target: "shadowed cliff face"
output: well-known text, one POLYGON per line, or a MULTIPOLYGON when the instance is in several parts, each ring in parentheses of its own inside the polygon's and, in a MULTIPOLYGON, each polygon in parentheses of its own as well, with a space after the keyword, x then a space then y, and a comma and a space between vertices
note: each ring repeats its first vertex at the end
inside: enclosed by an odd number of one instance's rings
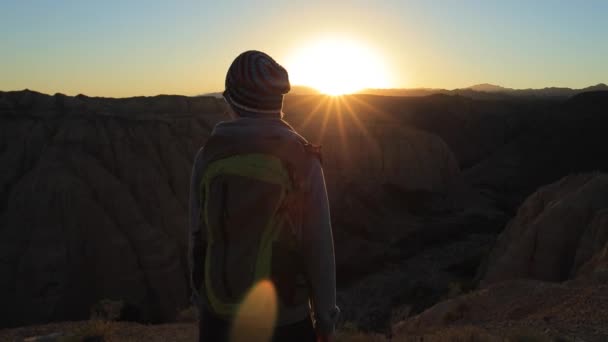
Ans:
MULTIPOLYGON (((215 123, 223 119, 224 101, 212 98, 190 98, 177 96, 119 99, 55 96, 25 91, 0 93, 0 159, 3 166, 0 176, 0 279, 1 321, 8 325, 59 320, 86 318, 92 305, 103 299, 123 300, 131 310, 131 318, 154 322, 172 320, 178 310, 188 305, 189 292, 187 278, 187 204, 191 163, 198 148, 203 145, 215 123)), ((325 167, 331 198, 340 198, 339 193, 353 183, 375 188, 390 182, 410 190, 443 191, 456 180, 459 172, 455 159, 446 144, 438 136, 415 129, 388 124, 369 125, 365 134, 351 127, 338 128, 336 121, 326 125, 327 134, 320 141, 324 146, 325 167)), ((323 121, 314 121, 301 132, 319 131, 323 121)))
POLYGON ((0 264, 2 307, 2 322, 13 324, 88 317, 91 305, 104 298, 122 299, 135 309, 136 318, 148 321, 171 320, 177 310, 188 303, 189 293, 186 280, 185 235, 188 190, 192 156, 206 139, 213 124, 220 119, 221 105, 216 99, 161 96, 151 99, 138 98, 119 100, 80 97, 48 96, 26 91, 1 94, 1 157, 3 168, 0 178, 2 201, 0 264))

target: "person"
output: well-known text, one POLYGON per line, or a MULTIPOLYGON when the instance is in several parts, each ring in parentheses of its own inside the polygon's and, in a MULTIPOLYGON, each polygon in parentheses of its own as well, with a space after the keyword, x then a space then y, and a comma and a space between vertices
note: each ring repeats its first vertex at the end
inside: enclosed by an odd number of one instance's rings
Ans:
MULTIPOLYGON (((199 337, 201 341, 228 341, 246 327, 254 331, 270 319, 272 341, 332 341, 339 310, 336 303, 334 247, 330 221, 330 213, 319 147, 311 145, 283 119, 283 96, 291 89, 287 71, 267 54, 259 51, 246 51, 238 56, 228 69, 223 93, 231 120, 217 124, 208 140, 196 155, 192 171, 190 195, 190 279, 194 301, 199 309, 199 337), (276 313, 254 313, 249 325, 237 323, 246 299, 262 281, 270 282, 275 298, 276 313)), ((272 298, 266 298, 258 308, 272 306, 272 298)))

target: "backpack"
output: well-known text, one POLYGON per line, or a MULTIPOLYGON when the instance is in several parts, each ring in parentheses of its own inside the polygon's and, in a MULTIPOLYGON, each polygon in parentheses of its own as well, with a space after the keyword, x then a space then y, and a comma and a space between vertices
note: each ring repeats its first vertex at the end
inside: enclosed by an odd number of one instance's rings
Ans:
POLYGON ((302 222, 311 158, 319 154, 318 148, 314 147, 303 140, 277 135, 247 138, 212 135, 205 146, 204 156, 206 164, 199 189, 202 201, 201 218, 206 226, 207 244, 204 269, 204 289, 209 309, 220 317, 229 318, 235 315, 241 302, 252 287, 261 280, 268 279, 273 282, 278 296, 279 308, 308 304, 308 283, 299 249, 302 222))

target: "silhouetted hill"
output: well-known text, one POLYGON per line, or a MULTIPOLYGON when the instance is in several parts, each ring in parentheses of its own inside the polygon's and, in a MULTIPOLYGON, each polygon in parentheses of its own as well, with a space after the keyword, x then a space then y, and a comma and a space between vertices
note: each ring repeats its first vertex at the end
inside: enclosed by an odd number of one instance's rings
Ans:
POLYGON ((318 94, 321 93, 317 90, 311 87, 296 85, 292 85, 289 94, 292 95, 307 95, 318 94))
POLYGON ((591 110, 605 113, 605 109, 608 104, 608 90, 601 90, 599 91, 592 91, 578 94, 572 97, 566 104, 571 110, 591 110))
POLYGON ((202 97, 209 96, 219 98, 223 98, 223 92, 214 92, 210 93, 207 93, 199 95, 200 96, 204 96, 202 97))
POLYGON ((437 94, 448 94, 451 92, 445 89, 425 88, 399 88, 379 89, 369 88, 356 92, 359 94, 373 95, 390 96, 401 96, 412 97, 425 96, 437 94))
POLYGON ((482 83, 484 84, 479 84, 471 86, 466 89, 468 89, 480 92, 507 92, 515 90, 511 88, 506 88, 504 87, 486 83, 482 83))
POLYGON ((475 99, 508 99, 512 97, 516 97, 525 99, 544 98, 555 98, 559 99, 571 97, 581 93, 593 91, 608 91, 608 86, 602 83, 592 86, 580 89, 550 87, 539 89, 519 89, 507 88, 492 84, 484 83, 482 84, 474 85, 470 87, 450 90, 444 89, 423 88, 403 89, 366 89, 358 92, 362 94, 366 94, 388 96, 426 96, 436 94, 446 94, 466 96, 475 99))

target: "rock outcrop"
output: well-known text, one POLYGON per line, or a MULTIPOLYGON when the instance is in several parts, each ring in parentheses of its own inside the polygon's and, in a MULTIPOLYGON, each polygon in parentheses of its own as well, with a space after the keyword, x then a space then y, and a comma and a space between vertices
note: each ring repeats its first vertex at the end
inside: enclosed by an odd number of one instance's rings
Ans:
POLYGON ((500 235, 496 245, 490 256, 482 282, 482 286, 510 279, 524 278, 548 281, 563 281, 577 277, 581 273, 605 272, 605 266, 600 260, 604 259, 608 244, 608 175, 596 173, 569 176, 556 183, 544 187, 529 197, 519 209, 517 215, 500 235))
POLYGON ((587 341, 604 341, 608 335, 608 317, 605 313, 608 270, 608 175, 601 173, 570 175, 557 182, 543 187, 527 198, 499 237, 486 263, 480 271, 481 282, 479 290, 443 301, 431 307, 418 315, 403 320, 394 326, 394 336, 423 336, 465 327, 481 328, 503 336, 528 336, 533 332, 542 334, 543 338, 582 338, 587 341))

